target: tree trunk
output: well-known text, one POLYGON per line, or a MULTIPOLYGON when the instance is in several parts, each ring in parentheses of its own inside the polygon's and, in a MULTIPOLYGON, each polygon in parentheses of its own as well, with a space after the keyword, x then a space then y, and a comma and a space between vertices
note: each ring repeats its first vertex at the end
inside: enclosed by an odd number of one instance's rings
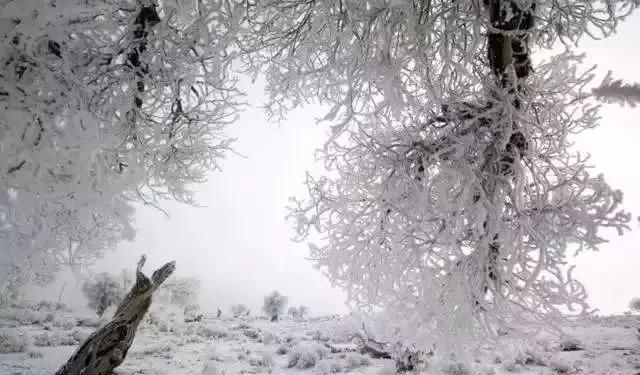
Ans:
POLYGON ((136 282, 132 288, 119 305, 113 319, 108 323, 94 332, 76 351, 67 362, 57 371, 56 375, 111 375, 113 370, 123 362, 132 343, 139 324, 150 307, 152 294, 173 272, 175 268, 175 262, 168 263, 154 272, 150 280, 141 270, 147 257, 143 256, 137 264, 136 277, 136 282))
MULTIPOLYGON (((533 0, 529 6, 521 5, 515 0, 483 0, 488 7, 491 27, 488 33, 487 53, 490 66, 499 86, 512 94, 512 105, 518 110, 521 106, 520 100, 517 96, 522 93, 522 87, 520 82, 528 77, 532 71, 531 61, 529 53, 529 33, 534 25, 536 4, 533 0)), ((518 124, 514 122, 512 126, 512 133, 504 149, 499 151, 499 156, 496 163, 487 163, 486 166, 492 170, 487 171, 487 176, 496 175, 506 177, 513 174, 513 165, 528 147, 525 135, 520 130, 518 124)), ((496 292, 500 287, 499 273, 497 269, 500 256, 500 240, 497 233, 491 233, 495 223, 489 222, 500 218, 489 218, 484 223, 484 227, 487 231, 487 236, 492 236, 487 253, 486 272, 489 279, 496 284, 496 292)), ((496 181, 486 181, 485 191, 490 192, 495 190, 496 181)), ((499 130, 496 136, 500 139, 499 130)), ((484 287, 486 293, 488 286, 484 287)))

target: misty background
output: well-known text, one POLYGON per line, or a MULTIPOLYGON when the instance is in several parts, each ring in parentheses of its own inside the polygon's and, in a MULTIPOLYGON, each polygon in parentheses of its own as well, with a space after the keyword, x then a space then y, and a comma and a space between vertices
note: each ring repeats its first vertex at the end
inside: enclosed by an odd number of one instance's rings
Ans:
MULTIPOLYGON (((246 85, 248 107, 227 131, 230 136, 238 138, 233 152, 222 163, 224 171, 211 173, 208 183, 194 187, 199 208, 167 201, 162 205, 170 217, 151 207, 139 207, 136 216, 137 235, 133 242, 125 243, 91 268, 92 272, 107 271, 116 275, 124 268, 133 269, 141 254, 148 254, 147 272, 172 259, 177 261, 176 276, 197 278, 201 280, 200 305, 205 312, 221 308, 227 315, 232 304, 245 303, 254 315, 259 313, 265 295, 276 289, 289 298, 289 304, 309 306, 312 315, 343 313, 349 311, 344 302, 346 295, 329 281, 305 259, 308 253, 306 244, 293 242, 293 226, 285 220, 289 196, 305 197, 304 179, 307 171, 316 174, 323 173, 322 165, 315 162, 314 153, 327 139, 328 124, 314 124, 323 113, 322 108, 311 105, 291 112, 287 120, 278 124, 268 121, 260 106, 263 102, 263 85, 258 83, 246 85)), ((590 295, 590 303, 604 314, 624 312, 631 297, 640 296, 640 234, 636 217, 640 211, 640 169, 636 164, 640 150, 640 110, 608 104, 601 111, 601 127, 574 137, 576 149, 592 155, 591 162, 596 168, 592 173, 604 173, 611 186, 625 192, 624 208, 633 214, 632 230, 621 237, 614 233, 603 233, 610 242, 602 245, 600 252, 585 252, 575 258, 575 277, 584 283, 590 295)), ((640 34, 640 14, 636 14, 619 26, 618 34, 604 41, 585 41, 578 50, 585 52, 587 65, 598 65, 596 84, 611 69, 613 77, 640 83, 640 52, 636 40, 640 34)), ((54 284, 29 290, 30 298, 56 300, 62 290, 61 301, 76 308, 84 308, 85 302, 80 292, 81 280, 66 271, 54 284)), ((539 60, 541 55, 533 53, 534 60, 539 60)))

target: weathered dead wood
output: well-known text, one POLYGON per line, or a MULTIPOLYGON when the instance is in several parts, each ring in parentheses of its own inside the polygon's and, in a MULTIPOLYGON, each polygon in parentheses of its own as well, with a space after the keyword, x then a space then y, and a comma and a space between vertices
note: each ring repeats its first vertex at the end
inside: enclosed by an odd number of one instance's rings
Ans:
POLYGON ((136 282, 132 288, 119 305, 111 321, 91 334, 64 365, 57 371, 55 375, 111 375, 114 369, 123 362, 132 343, 137 329, 149 308, 152 300, 152 295, 157 289, 173 272, 175 268, 175 261, 166 264, 154 272, 150 279, 142 273, 142 268, 146 260, 144 254, 138 263, 136 271, 136 282))

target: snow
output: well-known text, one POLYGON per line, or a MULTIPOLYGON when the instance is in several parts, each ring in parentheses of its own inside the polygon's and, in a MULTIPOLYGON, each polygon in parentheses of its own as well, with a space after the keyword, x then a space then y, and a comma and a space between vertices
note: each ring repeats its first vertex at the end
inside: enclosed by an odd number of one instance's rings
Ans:
MULTIPOLYGON (((208 314, 202 322, 184 323, 175 320, 162 325, 145 322, 140 328, 133 345, 124 363, 119 369, 119 374, 203 374, 207 375, 238 374, 328 374, 332 373, 374 375, 395 374, 394 360, 375 359, 357 352, 356 347, 348 338, 358 325, 358 319, 353 316, 340 317, 336 316, 273 322, 261 317, 237 318, 223 317, 218 319, 208 314)), ((640 373, 640 343, 637 336, 638 315, 621 316, 593 317, 565 325, 566 338, 555 339, 539 335, 527 343, 506 339, 494 346, 483 346, 473 357, 454 359, 427 357, 426 365, 428 374, 464 375, 468 374, 491 375, 520 374, 525 375, 566 374, 621 375, 640 373)), ((42 308, 24 306, 0 309, 0 336, 12 342, 27 341, 17 352, 0 353, 0 374, 52 374, 72 354, 77 344, 94 329, 95 319, 66 310, 46 306, 42 308), (41 337, 57 338, 43 341, 41 337)))

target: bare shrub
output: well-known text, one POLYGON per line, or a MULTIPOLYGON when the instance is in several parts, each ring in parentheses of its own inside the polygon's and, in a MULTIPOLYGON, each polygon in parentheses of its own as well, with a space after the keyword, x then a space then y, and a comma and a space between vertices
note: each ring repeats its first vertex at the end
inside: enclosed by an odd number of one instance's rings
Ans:
POLYGON ((291 368, 306 369, 314 367, 318 361, 324 358, 328 355, 328 350, 324 346, 316 344, 298 344, 289 352, 288 361, 288 367, 291 368))
POLYGON ((27 341, 25 337, 17 332, 12 330, 0 330, 0 353, 18 353, 25 352, 27 348, 27 341))

